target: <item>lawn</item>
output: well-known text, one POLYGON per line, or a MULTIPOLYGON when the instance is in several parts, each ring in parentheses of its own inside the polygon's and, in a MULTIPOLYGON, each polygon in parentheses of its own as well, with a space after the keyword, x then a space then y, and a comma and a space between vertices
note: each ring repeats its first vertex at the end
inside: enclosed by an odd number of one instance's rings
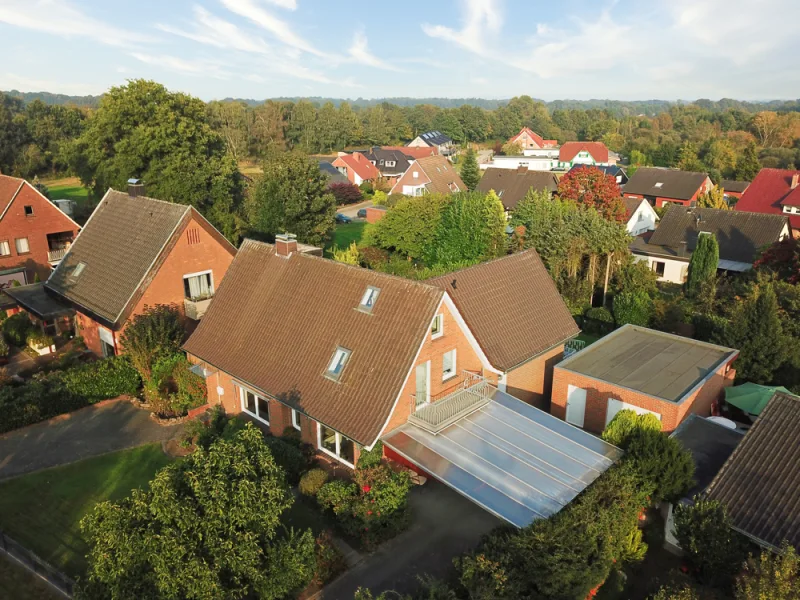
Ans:
POLYGON ((88 189, 84 187, 76 177, 69 177, 65 178, 50 180, 43 180, 43 183, 47 186, 51 199, 69 199, 75 201, 78 206, 82 207, 88 200, 88 189))
POLYGON ((64 598, 46 583, 10 558, 0 552, 0 598, 5 598, 17 600, 58 600, 64 598))
POLYGON ((340 248, 347 248, 353 241, 359 243, 363 235, 366 223, 362 221, 343 224, 337 224, 335 228, 332 242, 326 247, 326 251, 330 252, 333 246, 340 248))
POLYGON ((16 478, 0 484, 0 527, 11 537, 72 578, 84 573, 86 563, 85 558, 88 548, 80 532, 79 522, 99 501, 124 499, 134 488, 145 487, 157 471, 173 460, 163 453, 160 444, 152 444, 104 455, 60 467, 46 470, 16 478))
POLYGON ((585 342, 586 346, 588 346, 594 343, 599 340, 602 336, 585 332, 582 331, 576 338, 577 339, 585 342))

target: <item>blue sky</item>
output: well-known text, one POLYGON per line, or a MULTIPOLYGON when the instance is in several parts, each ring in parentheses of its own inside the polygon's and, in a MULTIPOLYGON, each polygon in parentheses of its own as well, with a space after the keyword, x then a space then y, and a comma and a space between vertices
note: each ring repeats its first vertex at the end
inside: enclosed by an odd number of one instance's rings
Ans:
POLYGON ((549 0, 409 0, 385 3, 347 0, 141 0, 0 0, 0 88, 95 95, 130 78, 149 78, 208 100, 227 97, 265 98, 279 96, 386 97, 394 96, 506 98, 523 93, 540 98, 687 99, 732 97, 742 99, 792 99, 800 97, 800 0, 574 0, 566 3, 549 0))

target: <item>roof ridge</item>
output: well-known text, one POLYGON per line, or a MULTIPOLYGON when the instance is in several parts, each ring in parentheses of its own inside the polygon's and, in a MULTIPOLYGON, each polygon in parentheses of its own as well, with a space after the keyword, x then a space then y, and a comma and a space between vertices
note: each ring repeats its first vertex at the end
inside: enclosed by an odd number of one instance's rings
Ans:
POLYGON ((528 248, 520 252, 516 252, 493 258, 487 261, 480 262, 440 275, 435 276, 427 279, 424 281, 433 281, 442 278, 448 277, 468 270, 487 265, 494 264, 494 263, 535 252, 535 248, 528 248))
POLYGON ((122 195, 133 201, 137 201, 141 199, 164 204, 175 206, 180 206, 187 210, 192 208, 192 204, 182 204, 175 202, 155 198, 148 196, 140 196, 132 197, 126 192, 114 189, 113 187, 109 187, 109 191, 122 195))

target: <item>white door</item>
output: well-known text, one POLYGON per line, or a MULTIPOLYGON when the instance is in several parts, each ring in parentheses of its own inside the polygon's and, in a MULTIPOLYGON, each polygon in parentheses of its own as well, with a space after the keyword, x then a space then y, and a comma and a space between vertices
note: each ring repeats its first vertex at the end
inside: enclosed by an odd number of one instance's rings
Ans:
POLYGON ((571 424, 582 428, 584 425, 586 399, 586 390, 584 389, 569 385, 568 392, 566 414, 566 421, 571 424))
POLYGON ((631 410, 640 415, 647 414, 654 414, 661 422, 661 414, 636 406, 624 402, 610 397, 607 404, 606 426, 607 426, 617 413, 622 410, 631 410))
POLYGON ((423 364, 421 364, 416 367, 416 389, 415 394, 417 407, 429 402, 430 398, 430 361, 427 361, 423 364))

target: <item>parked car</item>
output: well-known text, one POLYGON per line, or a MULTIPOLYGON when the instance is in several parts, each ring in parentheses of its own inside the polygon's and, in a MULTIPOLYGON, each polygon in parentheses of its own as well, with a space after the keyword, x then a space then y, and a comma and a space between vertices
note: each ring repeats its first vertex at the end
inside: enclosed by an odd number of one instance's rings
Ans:
POLYGON ((341 213, 337 213, 335 217, 336 222, 344 224, 351 223, 352 223, 352 218, 345 215, 341 213))
POLYGON ((367 210, 366 208, 362 208, 357 211, 357 217, 360 218, 366 218, 367 214, 367 210))

